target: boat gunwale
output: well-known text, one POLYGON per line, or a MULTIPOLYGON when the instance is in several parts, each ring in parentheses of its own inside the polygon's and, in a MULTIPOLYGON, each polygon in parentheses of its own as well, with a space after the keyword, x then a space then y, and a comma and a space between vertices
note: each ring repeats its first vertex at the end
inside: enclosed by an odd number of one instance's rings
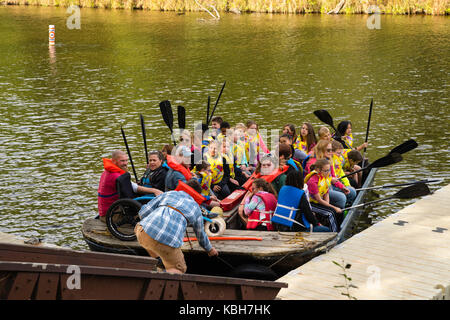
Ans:
MULTIPOLYGON (((153 271, 134 269, 128 269, 103 267, 84 265, 79 265, 81 274, 87 275, 112 276, 135 278, 182 281, 213 284, 242 285, 257 287, 263 287, 284 288, 288 287, 287 283, 262 280, 245 279, 237 278, 214 276, 195 274, 181 274, 153 271)), ((61 273, 66 274, 68 269, 71 265, 65 264, 43 263, 16 261, 0 261, 0 271, 5 272, 12 272, 61 273)))
MULTIPOLYGON (((360 208, 354 208, 349 210, 345 218, 341 224, 339 232, 336 239, 337 240, 337 244, 341 243, 347 239, 345 237, 349 230, 352 226, 352 222, 359 218, 361 211, 364 207, 360 208)), ((372 185, 374 181, 376 173, 379 170, 376 168, 372 168, 367 176, 365 181, 361 188, 366 188, 372 185)), ((359 205, 363 203, 369 190, 360 190, 352 205, 353 206, 359 205)))

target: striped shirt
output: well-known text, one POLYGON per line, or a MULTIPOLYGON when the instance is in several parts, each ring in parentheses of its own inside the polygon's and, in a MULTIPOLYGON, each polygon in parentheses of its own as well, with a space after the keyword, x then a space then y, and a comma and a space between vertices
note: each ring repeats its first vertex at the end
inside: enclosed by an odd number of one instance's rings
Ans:
POLYGON ((204 230, 204 223, 201 211, 199 205, 194 201, 192 197, 183 191, 169 191, 158 196, 143 206, 139 212, 140 220, 140 224, 148 235, 156 241, 174 248, 178 248, 182 246, 186 228, 188 223, 192 226, 200 245, 207 251, 211 250, 212 246, 204 230), (183 213, 183 215, 179 212, 169 207, 175 208, 183 213))

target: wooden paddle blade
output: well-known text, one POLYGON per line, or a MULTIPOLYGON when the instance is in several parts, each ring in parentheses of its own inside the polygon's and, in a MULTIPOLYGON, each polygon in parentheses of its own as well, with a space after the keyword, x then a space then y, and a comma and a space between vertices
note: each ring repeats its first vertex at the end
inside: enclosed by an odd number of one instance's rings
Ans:
POLYGON ((405 199, 409 199, 418 197, 428 195, 431 193, 429 188, 428 188, 427 184, 423 183, 418 183, 400 190, 395 194, 394 195, 395 198, 405 199))
POLYGON ((317 110, 313 112, 316 117, 324 123, 329 125, 336 131, 335 127, 334 126, 333 119, 327 110, 321 109, 322 110, 317 110))
POLYGON ((183 106, 179 106, 177 107, 178 119, 178 124, 180 129, 185 129, 185 118, 186 120, 185 108, 183 106))
POLYGON ((388 155, 378 159, 369 165, 368 167, 373 168, 378 168, 388 166, 396 163, 401 161, 403 159, 401 155, 397 153, 392 153, 394 154, 388 154, 388 155))
POLYGON ((411 139, 407 141, 394 148, 390 151, 390 154, 395 153, 402 154, 417 148, 418 145, 416 141, 412 139, 411 139))
POLYGON ((161 113, 164 121, 169 128, 172 133, 173 129, 173 115, 172 108, 170 102, 171 101, 166 100, 161 102, 160 102, 159 106, 160 106, 161 113))

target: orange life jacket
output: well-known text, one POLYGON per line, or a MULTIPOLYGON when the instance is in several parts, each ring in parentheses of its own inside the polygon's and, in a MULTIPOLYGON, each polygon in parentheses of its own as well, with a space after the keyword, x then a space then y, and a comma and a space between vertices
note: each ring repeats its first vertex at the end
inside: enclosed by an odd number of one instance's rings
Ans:
POLYGON ((250 177, 243 185, 242 187, 249 191, 251 191, 251 187, 254 180, 258 178, 261 178, 265 180, 269 183, 273 182, 277 177, 284 173, 289 169, 289 165, 284 165, 282 169, 278 168, 273 172, 269 175, 262 175, 259 173, 254 172, 250 177))
POLYGON ((171 155, 167 155, 166 160, 167 158, 167 165, 172 169, 181 173, 185 177, 186 181, 190 180, 192 177, 192 175, 190 171, 185 167, 183 165, 178 163, 174 161, 173 157, 171 155))
POLYGON ((205 200, 206 202, 206 198, 196 191, 191 187, 182 181, 180 180, 175 190, 176 191, 183 191, 187 193, 195 200, 197 204, 201 205, 205 200))

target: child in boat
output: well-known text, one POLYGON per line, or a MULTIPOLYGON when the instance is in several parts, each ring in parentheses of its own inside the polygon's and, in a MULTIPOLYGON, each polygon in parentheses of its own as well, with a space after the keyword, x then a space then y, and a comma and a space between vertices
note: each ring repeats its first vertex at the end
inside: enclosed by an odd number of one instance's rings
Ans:
POLYGON ((215 139, 220 141, 218 142, 222 142, 222 140, 227 138, 231 139, 232 131, 231 132, 231 127, 229 123, 225 121, 223 121, 220 125, 220 132, 215 139))
POLYGON ((323 126, 319 128, 318 134, 319 140, 326 140, 331 141, 332 139, 332 137, 330 131, 327 127, 323 126))
MULTIPOLYGON (((226 196, 221 195, 222 191, 224 187, 222 183, 223 173, 224 175, 223 167, 223 163, 221 155, 219 151, 219 146, 217 141, 214 140, 209 143, 207 152, 205 153, 205 157, 206 161, 210 164, 211 176, 211 186, 214 193, 218 195, 219 198, 225 198, 226 196)), ((230 194, 228 187, 225 185, 224 194, 230 194)))
POLYGON ((211 189, 211 167, 208 162, 203 160, 201 163, 195 165, 192 172, 195 176, 200 185, 201 189, 201 194, 207 199, 206 204, 212 207, 221 206, 217 198, 214 194, 211 189))
POLYGON ((308 122, 304 122, 301 128, 300 133, 294 141, 293 145, 295 149, 301 150, 307 154, 308 153, 312 151, 317 142, 317 140, 312 124, 308 122))
POLYGON ((191 152, 192 153, 191 157, 191 161, 190 168, 193 169, 193 165, 201 159, 202 159, 200 143, 198 140, 195 144, 194 141, 195 137, 193 132, 191 132, 188 130, 183 130, 180 136, 180 143, 178 146, 182 145, 187 147, 191 152))
POLYGON ((235 176, 234 179, 238 181, 239 185, 243 185, 251 175, 251 172, 248 167, 248 163, 246 159, 245 152, 244 135, 244 131, 240 129, 232 128, 233 129, 227 130, 228 134, 226 142, 230 147, 229 153, 230 159, 233 163, 235 176))
POLYGON ((297 137, 295 125, 293 124, 286 124, 283 128, 282 133, 283 135, 287 135, 286 134, 290 136, 292 141, 296 141, 297 137))
POLYGON ((168 144, 164 145, 161 151, 164 157, 164 159, 167 159, 167 155, 171 155, 171 153, 173 149, 173 145, 169 145, 168 144))
POLYGON ((334 205, 340 208, 344 208, 347 202, 352 203, 356 197, 356 193, 355 189, 351 187, 347 187, 341 183, 335 173, 332 161, 333 161, 332 156, 332 142, 325 140, 320 140, 314 149, 314 156, 307 163, 307 172, 311 172, 311 167, 317 160, 325 158, 330 162, 331 166, 331 172, 330 172, 332 187, 329 194, 330 202, 334 205))
POLYGON ((255 167, 249 166, 248 160, 246 156, 246 126, 242 123, 237 123, 233 129, 232 142, 232 151, 234 158, 235 163, 237 167, 241 170, 246 179, 248 179, 253 171, 254 171, 255 167))
POLYGON ((304 178, 302 172, 298 171, 293 171, 287 174, 285 185, 280 190, 276 209, 272 218, 272 222, 275 229, 279 231, 302 231, 325 232, 331 231, 327 227, 320 225, 312 211, 309 202, 309 198, 306 185, 304 183, 304 178))
POLYGON ((247 159, 250 165, 256 166, 260 159, 260 152, 267 153, 271 152, 267 148, 260 134, 257 123, 251 120, 247 122, 246 137, 246 150, 245 148, 246 154, 247 159))
POLYGON ((338 232, 340 223, 343 219, 342 210, 338 207, 335 206, 330 203, 329 193, 331 186, 331 167, 330 162, 324 158, 316 161, 313 166, 313 169, 304 179, 308 187, 312 211, 321 216, 326 218, 328 226, 332 232, 338 232))
MULTIPOLYGON (((348 152, 347 148, 345 152, 343 146, 340 142, 333 140, 331 144, 332 146, 332 164, 334 172, 336 176, 336 178, 339 178, 345 176, 345 173, 343 169, 344 165, 346 161, 346 156, 344 155, 348 152)), ((347 177, 340 180, 346 187, 350 187, 351 186, 350 182, 347 177)))
MULTIPOLYGON (((361 169, 361 167, 357 164, 360 163, 363 159, 363 158, 361 154, 358 150, 351 150, 346 153, 346 160, 343 168, 346 175, 354 171, 361 169)), ((357 188, 361 187, 362 181, 362 176, 363 172, 362 171, 348 177, 350 183, 353 187, 357 188)))
POLYGON ((272 215, 275 209, 277 201, 276 193, 270 183, 261 178, 254 180, 252 184, 252 191, 245 196, 243 205, 241 204, 244 208, 241 218, 246 224, 246 228, 249 229, 265 231, 270 231, 274 230, 271 221, 272 215))
POLYGON ((307 156, 307 154, 302 150, 294 148, 294 146, 292 144, 292 138, 291 136, 287 134, 283 134, 279 139, 280 144, 285 144, 290 146, 291 147, 292 155, 292 159, 297 162, 300 167, 302 162, 307 156))
POLYGON ((212 189, 219 199, 224 199, 234 190, 239 187, 239 182, 235 180, 234 164, 232 155, 230 155, 228 144, 226 140, 221 144, 214 140, 209 145, 208 151, 205 155, 207 161, 211 167, 212 189))
POLYGON ((352 125, 350 121, 342 121, 338 124, 337 129, 337 131, 340 136, 341 139, 344 143, 344 147, 347 149, 355 149, 359 151, 360 151, 368 146, 368 143, 366 142, 355 148, 353 146, 354 138, 353 140, 352 131, 352 125))
POLYGON ((222 117, 218 116, 216 116, 212 118, 211 123, 210 137, 209 140, 214 140, 220 132, 220 127, 223 121, 222 117))
POLYGON ((222 159, 223 165, 224 175, 223 179, 227 181, 227 184, 231 192, 239 188, 240 184, 236 179, 235 180, 236 176, 234 158, 230 148, 230 142, 227 140, 223 140, 222 147, 222 159))

